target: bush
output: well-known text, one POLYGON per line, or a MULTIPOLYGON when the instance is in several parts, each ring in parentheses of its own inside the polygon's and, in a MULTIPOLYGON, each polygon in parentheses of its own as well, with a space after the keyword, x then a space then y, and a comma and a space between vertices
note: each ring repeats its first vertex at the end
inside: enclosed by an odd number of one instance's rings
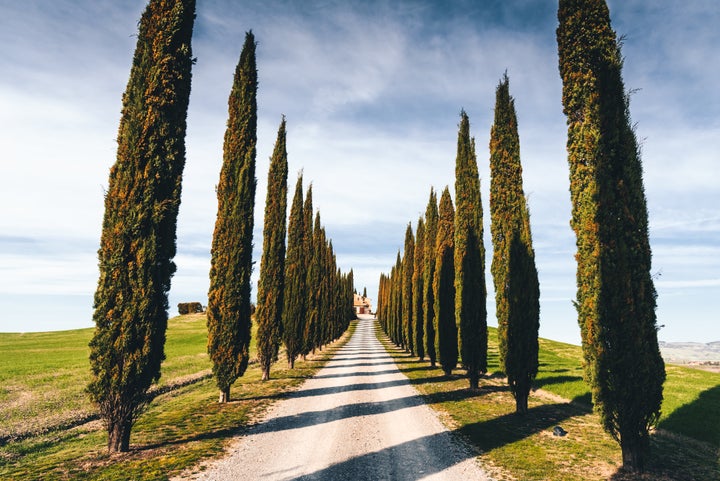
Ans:
POLYGON ((178 303, 178 311, 180 315, 196 313, 200 313, 204 312, 203 307, 200 302, 190 302, 186 303, 178 303))

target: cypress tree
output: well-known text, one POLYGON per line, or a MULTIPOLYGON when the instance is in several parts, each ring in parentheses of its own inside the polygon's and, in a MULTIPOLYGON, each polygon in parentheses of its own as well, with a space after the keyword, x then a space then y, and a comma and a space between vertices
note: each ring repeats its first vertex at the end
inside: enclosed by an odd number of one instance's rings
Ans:
POLYGON ((294 368, 295 360, 302 350, 303 334, 306 304, 306 282, 304 242, 304 220, 302 174, 298 178, 291 208, 288 226, 288 235, 285 268, 285 288, 283 314, 283 342, 285 346, 287 359, 290 368, 294 368))
POLYGON ((535 264, 530 229, 529 214, 523 190, 518 131, 514 102, 509 92, 509 80, 506 73, 496 90, 496 101, 494 123, 491 129, 490 154, 491 185, 490 190, 491 229, 493 245, 493 256, 491 269, 495 286, 500 365, 506 374, 511 391, 516 400, 516 412, 526 413, 528 396, 538 369, 539 291, 538 276, 535 264))
POLYGON ((310 291, 315 287, 310 284, 309 279, 313 255, 313 244, 314 240, 313 233, 313 207, 312 184, 310 184, 306 193, 306 197, 303 209, 303 253, 301 260, 303 263, 303 269, 306 275, 305 288, 305 307, 299 328, 301 343, 299 353, 304 359, 313 348, 313 338, 314 334, 309 331, 314 328, 310 324, 311 320, 310 316, 313 310, 313 297, 310 291))
POLYGON ((394 312, 393 314, 395 322, 395 344, 402 348, 406 348, 403 337, 403 294, 403 266, 400 254, 400 250, 398 250, 395 269, 396 278, 394 284, 394 312))
POLYGON ((458 355, 458 343, 457 328, 455 320, 455 299, 454 236, 454 211, 449 189, 446 187, 441 196, 438 221, 435 256, 436 265, 435 270, 435 276, 433 280, 434 309, 437 320, 437 339, 436 352, 445 375, 449 376, 457 365, 458 355))
POLYGON ((403 333, 404 344, 406 349, 411 355, 415 355, 414 344, 414 329, 413 306, 412 283, 414 268, 414 237, 411 224, 409 223, 406 230, 403 259, 402 296, 402 311, 403 333))
POLYGON ((258 360, 262 370, 262 380, 269 380, 271 363, 277 361, 279 347, 282 337, 282 312, 284 296, 285 252, 288 165, 286 145, 286 122, 283 116, 278 132, 273 154, 270 161, 264 219, 263 246, 258 286, 256 320, 258 325, 257 342, 258 360))
POLYGON ((415 342, 416 352, 418 357, 421 361, 425 358, 424 339, 424 322, 423 299, 424 291, 423 287, 424 261, 424 246, 425 228, 423 219, 420 216, 416 230, 414 255, 413 288, 413 314, 415 330, 415 342))
POLYGON ((433 189, 431 188, 430 196, 426 210, 425 219, 425 237, 424 242, 425 246, 423 278, 423 313, 425 321, 424 338, 426 352, 430 361, 431 367, 435 367, 436 359, 436 352, 435 348, 436 336, 436 324, 434 307, 433 283, 435 274, 436 252, 436 243, 438 224, 438 213, 437 198, 433 189))
POLYGON ((321 295, 323 268, 322 262, 323 256, 323 249, 325 249, 325 238, 321 223, 319 210, 315 217, 312 240, 312 249, 309 254, 310 262, 308 267, 307 288, 308 294, 307 321, 305 331, 305 351, 310 352, 314 352, 316 348, 321 346, 324 341, 321 325, 321 307, 322 293, 321 295))
POLYGON ((146 393, 152 383, 159 379, 164 350, 168 303, 167 296, 176 267, 172 260, 176 252, 176 227, 185 157, 186 118, 191 84, 192 51, 191 41, 195 12, 195 0, 156 1, 150 0, 141 18, 133 63, 125 93, 117 140, 118 144, 116 161, 110 171, 99 251, 99 279, 94 298, 94 315, 95 329, 90 345, 91 380, 87 388, 91 400, 97 405, 108 432, 108 451, 128 452, 131 428, 147 401, 146 393))
POLYGON ((220 392, 220 403, 228 402, 230 396, 230 388, 237 378, 243 375, 248 365, 251 328, 250 297, 251 285, 255 190, 256 186, 255 165, 257 134, 257 74, 255 56, 256 44, 252 32, 248 32, 235 73, 233 85, 228 102, 229 117, 225 134, 223 163, 217 188, 218 210, 211 250, 210 286, 208 296, 208 352, 213 364, 213 373, 220 392))
POLYGON ((651 252, 648 235, 648 219, 638 144, 630 121, 629 104, 621 74, 622 59, 615 33, 611 27, 609 11, 604 0, 561 0, 559 4, 557 37, 559 53, 559 68, 563 83, 563 103, 568 125, 568 155, 572 209, 571 225, 577 236, 577 309, 583 347, 585 376, 591 388, 593 403, 604 427, 621 445, 624 467, 633 470, 643 470, 649 444, 648 430, 659 419, 665 373, 657 342, 656 295, 651 275, 651 252))
POLYGON ((462 110, 458 136, 456 166, 456 201, 454 250, 455 260, 455 287, 456 291, 455 310, 456 322, 459 329, 460 353, 463 365, 466 369, 471 389, 478 389, 479 375, 487 371, 487 324, 485 270, 485 252, 483 242, 482 207, 480 192, 480 184, 475 151, 474 139, 470 137, 468 115, 462 110))

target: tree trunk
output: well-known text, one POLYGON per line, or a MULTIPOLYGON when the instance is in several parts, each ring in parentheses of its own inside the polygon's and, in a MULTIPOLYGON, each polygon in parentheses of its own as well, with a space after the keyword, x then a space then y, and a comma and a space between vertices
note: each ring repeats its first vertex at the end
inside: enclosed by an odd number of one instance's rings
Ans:
POLYGON ((431 368, 435 368, 436 366, 435 360, 431 360, 430 362, 430 366, 431 368))
POLYGON ((645 439, 645 444, 642 439, 636 439, 625 436, 621 438, 621 445, 623 464, 623 468, 629 471, 636 472, 643 472, 644 466, 646 447, 647 439, 645 439))
POLYGON ((288 360, 288 365, 290 369, 292 369, 294 368, 294 364, 295 360, 294 358, 288 360))
POLYGON ((450 377, 452 373, 452 369, 447 369, 443 368, 444 375, 447 377, 450 377))
POLYGON ((227 388, 220 391, 219 400, 218 402, 222 404, 230 401, 230 387, 227 388))
POLYGON ((522 390, 524 392, 519 392, 515 393, 516 409, 516 413, 521 414, 526 414, 528 410, 528 398, 529 394, 522 390))
POLYGON ((268 364, 267 366, 263 365, 262 368, 262 381, 266 381, 270 379, 270 367, 268 364))
POLYGON ((132 422, 128 421, 111 423, 108 427, 108 451, 112 453, 123 452, 129 452, 129 444, 132 422))
POLYGON ((468 376, 470 388, 472 390, 478 390, 479 388, 479 375, 476 371, 472 370, 468 372, 468 376))

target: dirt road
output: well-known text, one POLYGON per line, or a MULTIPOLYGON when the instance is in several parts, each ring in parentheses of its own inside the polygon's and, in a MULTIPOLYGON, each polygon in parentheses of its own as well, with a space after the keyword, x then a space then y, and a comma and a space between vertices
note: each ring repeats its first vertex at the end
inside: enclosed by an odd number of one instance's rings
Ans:
POLYGON ((475 456, 446 429, 397 367, 375 336, 373 320, 363 318, 351 339, 320 372, 287 399, 276 404, 265 417, 233 446, 230 455, 213 463, 203 472, 183 479, 222 481, 227 480, 281 480, 285 481, 318 480, 394 480, 403 481, 430 480, 465 481, 489 479, 476 462, 475 456))

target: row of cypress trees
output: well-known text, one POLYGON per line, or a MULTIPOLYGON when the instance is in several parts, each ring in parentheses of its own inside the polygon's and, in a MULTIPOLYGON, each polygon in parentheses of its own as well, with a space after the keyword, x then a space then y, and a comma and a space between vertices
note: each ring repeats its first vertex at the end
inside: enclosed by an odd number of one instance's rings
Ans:
POLYGON ((355 316, 353 306, 354 276, 352 269, 345 275, 337 266, 333 246, 322 225, 319 211, 313 217, 312 184, 308 189, 303 202, 303 177, 301 173, 297 181, 290 212, 287 253, 285 268, 285 289, 282 330, 281 336, 289 367, 293 368, 296 359, 307 355, 340 337, 355 316))
MULTIPOLYGON (((193 61, 191 43, 195 14, 195 0, 150 0, 139 23, 138 39, 129 80, 123 99, 116 163, 111 167, 98 257, 100 274, 94 302, 95 331, 90 343, 91 381, 86 389, 105 422, 108 433, 108 448, 111 452, 128 451, 132 425, 148 402, 147 391, 159 378, 164 349, 170 281, 175 270, 176 226, 185 156, 185 132, 193 61)), ((352 303, 353 274, 339 271, 333 250, 317 213, 314 227, 311 191, 303 207, 291 213, 288 252, 285 248, 287 189, 286 121, 283 117, 270 165, 258 299, 258 358, 266 380, 272 363, 277 359, 280 341, 284 342, 290 363, 340 336, 354 315, 352 303), (301 310, 291 310, 294 299, 301 301, 301 310), (286 286, 300 286, 286 295, 286 286)), ((248 367, 251 326, 251 285, 255 192, 256 187, 255 168, 257 136, 257 92, 256 43, 252 32, 247 32, 228 102, 229 115, 224 140, 223 163, 217 188, 218 210, 212 244, 207 316, 208 350, 222 403, 230 399, 230 387, 248 367)), ((297 184, 302 199, 302 179, 297 184)))
MULTIPOLYGON (((418 220, 414 236, 411 224, 407 226, 403 256, 398 252, 398 259, 389 276, 383 273, 380 278, 378 314, 384 330, 394 342, 423 361, 426 352, 432 367, 437 361, 448 376, 461 360, 472 389, 478 389, 480 376, 487 371, 487 318, 482 205, 474 139, 470 135, 470 123, 466 113, 462 110, 458 136, 456 163, 456 206, 452 200, 449 187, 444 188, 438 207, 436 194, 432 188, 424 217, 418 220)), ((529 216, 523 193, 516 118, 512 99, 509 95, 509 81, 506 75, 496 90, 495 122, 491 131, 491 208, 494 252, 493 269, 498 307, 500 358, 519 412, 527 412, 527 399, 538 365, 539 290, 530 233, 529 216)))
MULTIPOLYGON (((665 373, 657 342, 656 292, 652 281, 647 209, 638 144, 630 118, 629 101, 621 75, 623 60, 605 0, 559 0, 557 37, 564 112, 567 117, 572 214, 571 225, 577 237, 577 309, 583 348, 585 378, 591 388, 593 404, 605 430, 621 445, 624 468, 641 472, 646 464, 650 429, 659 419, 665 373)), ((472 387, 476 375, 486 369, 484 329, 484 296, 481 205, 474 186, 477 175, 473 142, 466 130, 467 117, 463 112, 460 127, 456 168, 456 210, 454 224, 448 190, 443 191, 437 233, 428 235, 435 218, 433 191, 422 229, 419 221, 414 243, 422 235, 426 256, 422 262, 424 284, 413 294, 423 298, 423 310, 409 311, 407 305, 407 272, 418 268, 418 264, 410 265, 411 226, 406 234, 405 255, 399 256, 389 276, 381 274, 378 311, 383 328, 395 343, 415 353, 407 335, 425 322, 424 347, 433 366, 437 355, 446 375, 457 365, 457 344, 472 387), (455 297, 454 324, 447 300, 455 297), (428 274, 432 279, 433 290, 427 290, 428 274), (455 226, 454 236, 442 230, 455 226)), ((534 259, 528 209, 523 192, 516 113, 506 74, 496 89, 495 115, 490 144, 491 195, 490 202, 493 257, 491 269, 495 287, 500 359, 519 412, 527 411, 527 397, 538 367, 539 285, 534 259)))

